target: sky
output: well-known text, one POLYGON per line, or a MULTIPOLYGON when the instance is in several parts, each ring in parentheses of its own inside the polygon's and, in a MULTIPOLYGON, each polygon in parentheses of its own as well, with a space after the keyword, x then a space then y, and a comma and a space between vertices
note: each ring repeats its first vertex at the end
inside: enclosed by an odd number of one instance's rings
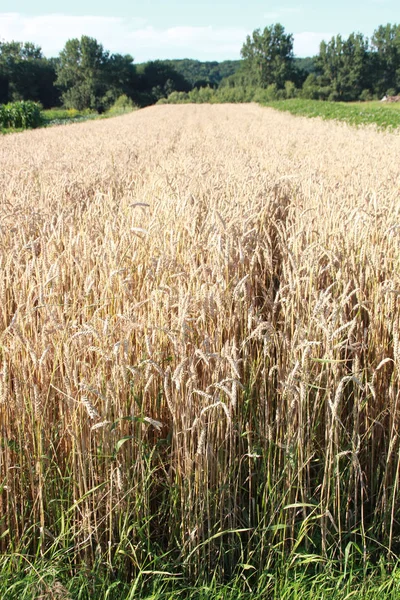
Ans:
POLYGON ((64 4, 56 3, 52 0, 0 0, 0 41, 29 41, 41 46, 44 54, 49 57, 58 55, 68 39, 88 35, 95 38, 111 53, 131 54, 137 63, 149 60, 172 58, 192 58, 200 60, 223 60, 240 58, 240 50, 247 36, 257 29, 266 27, 278 22, 284 26, 286 32, 294 34, 294 52, 297 57, 317 55, 321 39, 327 40, 339 33, 346 37, 352 32, 360 32, 369 37, 379 25, 400 22, 400 13, 398 0, 303 0, 296 2, 288 0, 185 0, 69 0, 64 4))

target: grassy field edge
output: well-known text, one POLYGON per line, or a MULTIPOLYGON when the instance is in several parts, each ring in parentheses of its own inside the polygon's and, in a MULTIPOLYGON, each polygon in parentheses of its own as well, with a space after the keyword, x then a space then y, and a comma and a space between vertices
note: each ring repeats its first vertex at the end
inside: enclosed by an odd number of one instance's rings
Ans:
POLYGON ((294 99, 282 100, 265 103, 262 105, 282 111, 286 111, 294 115, 312 118, 321 118, 325 120, 331 120, 342 121, 354 126, 367 125, 375 125, 380 129, 394 130, 400 127, 400 103, 382 104, 378 101, 372 102, 366 102, 350 103, 300 99, 294 99))
POLYGON ((68 557, 59 554, 49 559, 16 553, 8 556, 3 556, 0 562, 0 596, 8 600, 164 600, 346 600, 351 598, 358 600, 396 600, 400 593, 400 567, 387 570, 384 559, 376 565, 357 569, 353 567, 350 561, 342 565, 322 561, 319 567, 313 562, 292 566, 290 562, 260 573, 248 565, 239 565, 235 577, 224 583, 210 573, 209 581, 199 580, 193 583, 183 577, 179 570, 167 571, 168 564, 163 570, 145 568, 129 581, 119 577, 119 574, 99 566, 89 569, 83 563, 81 569, 72 571, 68 564, 68 557))
MULTIPOLYGON (((260 102, 260 106, 270 107, 282 111, 288 112, 294 115, 312 118, 321 118, 325 120, 333 120, 345 122, 353 126, 374 125, 379 129, 384 130, 394 131, 400 127, 400 103, 383 104, 378 101, 362 102, 336 102, 291 98, 293 99, 260 102)), ((111 109, 102 115, 92 111, 78 111, 74 109, 68 109, 56 108, 42 111, 43 121, 42 127, 68 124, 101 119, 123 115, 138 109, 111 109)), ((4 134, 25 131, 25 129, 7 128, 1 128, 0 133, 4 134)))
MULTIPOLYGON (((42 111, 42 123, 38 128, 42 129, 44 128, 75 123, 80 123, 93 120, 100 120, 124 115, 139 109, 135 108, 112 108, 108 111, 102 114, 88 110, 79 111, 75 109, 68 109, 60 108, 46 109, 42 111)), ((0 127, 0 134, 20 133, 31 129, 33 128, 8 128, 0 127)))

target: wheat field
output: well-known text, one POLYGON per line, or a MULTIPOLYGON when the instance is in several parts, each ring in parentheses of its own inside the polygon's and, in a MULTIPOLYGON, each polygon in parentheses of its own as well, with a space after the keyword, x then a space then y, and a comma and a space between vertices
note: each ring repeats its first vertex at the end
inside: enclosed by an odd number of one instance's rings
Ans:
POLYGON ((400 169, 400 135, 299 118, 254 105, 169 105, 148 108, 124 117, 5 136, 0 139, 0 516, 0 546, 44 553, 73 547, 72 561, 99 562, 131 572, 171 555, 182 570, 193 576, 210 569, 229 575, 239 562, 268 568, 279 554, 341 558, 352 541, 366 560, 381 552, 389 559, 400 551, 399 420, 400 169))

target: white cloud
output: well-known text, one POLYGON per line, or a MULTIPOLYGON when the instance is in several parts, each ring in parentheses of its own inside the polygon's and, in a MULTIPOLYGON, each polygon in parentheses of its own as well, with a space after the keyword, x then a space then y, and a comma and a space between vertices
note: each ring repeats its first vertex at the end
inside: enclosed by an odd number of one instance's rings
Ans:
POLYGON ((319 48, 320 42, 324 40, 329 41, 334 34, 326 32, 302 32, 294 34, 294 54, 299 57, 313 56, 319 53, 319 48))
POLYGON ((263 14, 263 17, 269 21, 275 21, 281 19, 283 19, 288 16, 293 15, 300 14, 303 10, 301 6, 295 7, 280 7, 275 10, 263 14))
MULTIPOLYGON (((300 32, 294 34, 294 54, 299 57, 313 56, 319 53, 319 45, 322 40, 329 41, 334 33, 320 32, 300 32)), ((266 20, 271 23, 282 21, 284 25, 285 18, 301 14, 303 10, 302 5, 294 7, 278 7, 274 10, 263 15, 266 20)), ((387 0, 371 0, 369 1, 383 2, 387 0)))
POLYGON ((295 6, 297 7, 283 7, 280 9, 281 13, 286 15, 291 14, 300 14, 303 10, 304 9, 300 6, 295 6))
POLYGON ((272 12, 264 13, 263 17, 269 21, 273 21, 278 19, 281 15, 281 14, 282 13, 274 11, 276 12, 272 12))
POLYGON ((155 58, 161 56, 186 56, 190 55, 197 57, 201 55, 211 58, 239 56, 240 49, 247 35, 247 30, 235 28, 193 27, 177 27, 161 30, 149 26, 134 32, 133 37, 134 43, 143 51, 155 58))
MULTIPOLYGON (((136 62, 160 58, 196 58, 202 60, 221 60, 240 57, 240 50, 247 36, 250 32, 243 28, 223 27, 175 27, 164 29, 157 29, 146 23, 145 19, 125 19, 117 17, 111 18, 96 16, 71 16, 60 14, 52 14, 40 16, 27 16, 17 13, 0 13, 0 40, 31 41, 41 46, 46 56, 56 56, 64 46, 67 39, 88 35, 97 39, 108 51, 132 54, 136 62)), ((320 41, 331 39, 333 33, 301 32, 294 35, 294 51, 296 56, 311 56, 318 53, 320 41)), ((287 8, 280 11, 296 11, 301 9, 287 8)), ((273 16, 278 13, 268 13, 273 16)))
POLYGON ((157 29, 147 24, 145 20, 101 17, 97 16, 71 16, 60 14, 53 14, 33 17, 15 13, 0 13, 0 39, 6 40, 31 41, 41 46, 46 56, 56 56, 64 46, 67 39, 88 35, 97 39, 108 50, 112 52, 129 53, 134 56, 136 62, 159 58, 192 58, 222 60, 228 58, 239 58, 240 50, 248 32, 243 28, 219 27, 176 27, 165 29, 157 29))

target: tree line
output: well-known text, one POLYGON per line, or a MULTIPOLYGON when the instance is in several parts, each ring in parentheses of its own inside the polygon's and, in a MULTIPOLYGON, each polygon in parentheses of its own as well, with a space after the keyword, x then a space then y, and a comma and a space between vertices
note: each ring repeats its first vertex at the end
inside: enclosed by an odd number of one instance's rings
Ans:
POLYGON ((278 93, 286 88, 299 89, 300 95, 306 98, 339 101, 366 100, 385 95, 395 95, 400 88, 400 25, 389 24, 380 26, 375 30, 370 40, 361 33, 351 33, 347 39, 339 35, 333 36, 329 42, 321 41, 319 53, 308 66, 308 74, 296 64, 293 52, 293 35, 286 33, 283 26, 278 23, 262 30, 255 30, 252 35, 247 37, 241 51, 243 62, 237 73, 228 80, 228 85, 251 85, 261 88, 275 87, 278 93), (290 81, 294 86, 287 85, 290 81))
POLYGON ((282 25, 278 23, 249 34, 242 47, 240 61, 202 62, 188 59, 155 61, 135 65, 131 54, 111 54, 95 39, 87 36, 68 40, 58 57, 49 59, 44 56, 40 47, 30 42, 0 42, 0 104, 21 100, 31 100, 39 102, 46 108, 63 105, 67 108, 88 109, 104 112, 124 94, 139 106, 151 105, 174 92, 187 92, 204 87, 250 87, 269 90, 271 96, 286 97, 297 95, 314 99, 347 101, 394 95, 400 90, 400 25, 387 24, 377 27, 370 40, 361 33, 351 33, 347 39, 338 34, 327 42, 321 42, 318 56, 296 60, 293 50, 293 34, 287 33, 282 25))
POLYGON ((121 95, 126 95, 141 107, 151 104, 175 90, 189 91, 192 87, 180 73, 164 61, 154 61, 141 65, 135 65, 131 55, 111 54, 96 39, 86 36, 80 38, 68 40, 64 48, 56 58, 47 59, 43 54, 41 48, 29 42, 0 42, 0 104, 22 100, 32 100, 41 103, 44 108, 63 106, 80 110, 89 109, 104 113, 121 95))

